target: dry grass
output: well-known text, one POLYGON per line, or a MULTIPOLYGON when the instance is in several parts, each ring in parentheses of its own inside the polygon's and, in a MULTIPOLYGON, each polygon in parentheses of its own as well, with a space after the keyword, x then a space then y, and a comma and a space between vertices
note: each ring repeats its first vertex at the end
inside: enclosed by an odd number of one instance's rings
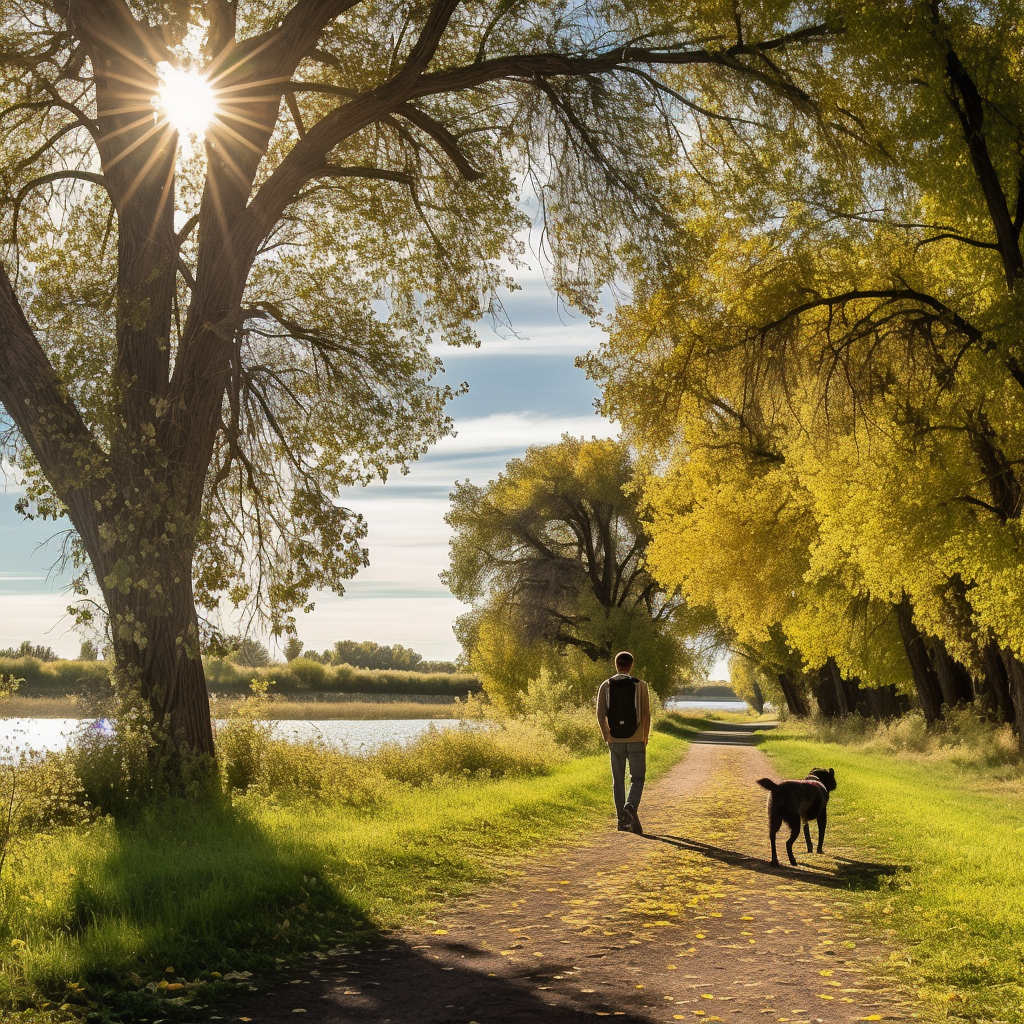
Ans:
MULTIPOLYGON (((277 696, 268 700, 267 719, 275 720, 398 720, 442 718, 447 719, 459 717, 459 706, 452 703, 428 703, 406 700, 385 702, 372 700, 354 701, 310 701, 277 696)), ((225 698, 221 697, 212 704, 213 717, 222 718, 229 717, 245 698, 225 698)))
POLYGON ((86 712, 77 698, 73 696, 47 697, 35 697, 14 695, 3 702, 3 717, 16 718, 77 718, 85 716, 86 712))
MULTIPOLYGON (((339 695, 329 695, 329 699, 299 699, 278 695, 270 699, 270 718, 278 720, 404 720, 460 717, 459 705, 447 697, 410 699, 404 696, 393 699, 355 694, 356 699, 338 699, 339 695)), ((15 695, 3 703, 3 718, 81 718, 89 716, 89 711, 76 696, 36 697, 15 695)), ((244 698, 212 695, 212 709, 215 717, 228 717, 244 698)))

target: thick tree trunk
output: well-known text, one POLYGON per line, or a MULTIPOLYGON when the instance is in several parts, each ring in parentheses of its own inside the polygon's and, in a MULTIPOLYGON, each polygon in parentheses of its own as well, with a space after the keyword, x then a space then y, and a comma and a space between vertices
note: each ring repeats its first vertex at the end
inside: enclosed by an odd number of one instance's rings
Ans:
POLYGON ((930 642, 932 661, 940 685, 943 703, 950 707, 972 703, 974 699, 974 688, 970 674, 966 667, 950 655, 943 641, 931 637, 930 642))
POLYGON ((862 688, 859 692, 859 710, 866 716, 878 721, 883 721, 898 717, 909 709, 909 703, 906 698, 898 694, 894 685, 890 684, 876 688, 862 688))
POLYGON ((996 640, 991 635, 982 650, 982 655, 984 666, 984 682, 979 690, 989 714, 998 721, 1009 723, 1015 721, 1015 710, 1011 694, 1006 664, 1003 659, 1002 653, 996 640))
POLYGON ((845 718, 851 711, 849 696, 840 672, 833 658, 829 658, 826 663, 818 670, 815 694, 820 714, 826 718, 845 718))
POLYGON ((780 671, 777 676, 786 701, 789 712, 796 717, 808 717, 810 712, 806 702, 796 686, 791 674, 787 671, 780 671))
POLYGON ((1013 729, 1017 736, 1019 750, 1024 754, 1024 665, 1010 649, 1004 647, 1001 652, 1009 685, 1009 690, 1014 709, 1013 729))
MULTIPOLYGON (((198 621, 191 581, 191 557, 168 553, 145 571, 152 584, 121 589, 104 585, 104 596, 108 607, 118 686, 133 688, 149 704, 156 732, 173 756, 214 755, 209 699, 200 651, 198 621)), ((96 573, 102 579, 113 580, 114 575, 96 573)))
POLYGON ((904 594, 899 604, 895 606, 896 615, 903 644, 907 655, 918 696, 927 724, 931 725, 942 719, 942 693, 938 678, 933 668, 923 636, 917 628, 913 620, 912 607, 908 596, 904 594))
POLYGON ((755 680, 752 684, 752 692, 750 698, 751 705, 758 714, 762 714, 764 710, 764 696, 759 685, 755 680))

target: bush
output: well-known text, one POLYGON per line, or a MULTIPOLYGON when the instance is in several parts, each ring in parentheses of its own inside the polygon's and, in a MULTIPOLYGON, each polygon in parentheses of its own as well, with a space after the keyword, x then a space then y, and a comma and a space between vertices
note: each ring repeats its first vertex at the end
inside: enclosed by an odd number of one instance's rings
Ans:
POLYGON ((888 754, 937 758, 964 765, 993 767, 1020 763, 1020 755, 1010 726, 992 723, 982 717, 970 706, 945 709, 945 719, 929 730, 919 710, 886 722, 877 722, 854 714, 838 720, 817 718, 804 727, 815 736, 827 742, 860 747, 888 754))
POLYGON ((458 728, 440 729, 432 726, 414 743, 408 745, 386 744, 368 758, 373 767, 387 778, 417 786, 453 779, 521 777, 546 774, 568 759, 566 752, 556 744, 551 735, 524 722, 512 722, 487 725, 466 722, 458 728))

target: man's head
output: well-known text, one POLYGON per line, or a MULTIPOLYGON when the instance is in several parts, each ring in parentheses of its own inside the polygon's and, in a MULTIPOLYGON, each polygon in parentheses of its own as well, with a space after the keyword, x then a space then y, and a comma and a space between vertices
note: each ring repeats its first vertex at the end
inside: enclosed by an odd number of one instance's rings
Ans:
POLYGON ((615 666, 618 672, 625 674, 629 674, 634 663, 634 659, 631 653, 626 651, 622 651, 615 656, 615 666))

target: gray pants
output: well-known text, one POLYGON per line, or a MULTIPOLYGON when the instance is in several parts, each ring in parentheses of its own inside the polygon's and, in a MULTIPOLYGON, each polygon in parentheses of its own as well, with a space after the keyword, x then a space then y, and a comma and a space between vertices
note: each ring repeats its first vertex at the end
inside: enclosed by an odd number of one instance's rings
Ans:
POLYGON ((624 805, 628 802, 637 810, 639 806, 646 774, 646 745, 642 742, 609 742, 609 746, 613 788, 613 796, 618 822, 622 822, 624 805), (625 792, 625 773, 628 762, 630 777, 630 785, 628 797, 625 792))

